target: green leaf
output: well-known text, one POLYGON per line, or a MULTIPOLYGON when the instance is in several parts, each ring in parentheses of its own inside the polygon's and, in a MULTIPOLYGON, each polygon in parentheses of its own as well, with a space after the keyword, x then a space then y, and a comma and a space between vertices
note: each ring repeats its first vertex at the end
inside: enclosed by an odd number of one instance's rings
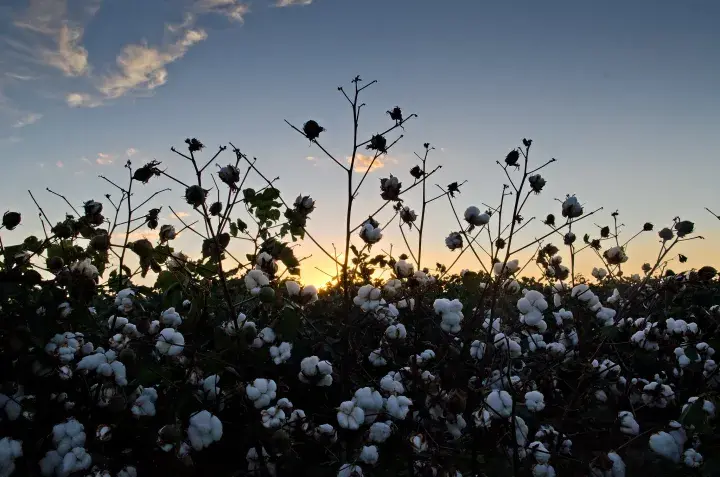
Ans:
POLYGON ((245 232, 247 229, 247 224, 240 219, 236 219, 236 221, 237 227, 240 232, 245 232))
POLYGON ((178 283, 178 282, 175 276, 171 271, 163 270, 158 276, 155 283, 154 287, 164 292, 168 290, 171 286, 178 283))
POLYGON ((171 307, 180 308, 182 301, 182 289, 180 283, 177 282, 170 285, 164 292, 162 301, 164 310, 171 307))
POLYGON ((235 223, 231 222, 230 225, 230 233, 233 237, 237 237, 238 233, 238 227, 235 223))

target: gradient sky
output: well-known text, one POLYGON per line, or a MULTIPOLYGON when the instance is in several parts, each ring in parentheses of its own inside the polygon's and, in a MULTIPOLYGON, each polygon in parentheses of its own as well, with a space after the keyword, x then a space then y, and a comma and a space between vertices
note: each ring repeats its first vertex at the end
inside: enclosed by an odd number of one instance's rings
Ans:
MULTIPOLYGON (((391 124, 384 111, 396 105, 420 115, 406 126, 405 137, 370 176, 358 207, 358 218, 379 206, 379 178, 393 173, 409 184, 414 155, 427 140, 436 147, 430 163, 444 165, 431 184, 468 179, 455 204, 461 213, 469 204, 497 203, 504 174, 495 163, 526 136, 535 140, 531 156, 538 164, 554 156, 559 161, 542 172, 549 182, 542 194, 530 201, 525 218, 560 212, 556 199, 575 192, 588 210, 604 206, 604 214, 588 220, 577 232, 594 232, 617 208, 630 233, 649 220, 661 227, 677 216, 696 222, 698 232, 709 239, 685 244, 690 266, 720 263, 716 242, 720 234, 720 223, 704 210, 705 205, 720 213, 716 140, 720 123, 719 3, 715 1, 562 1, 294 0, 241 2, 236 0, 3 0, 0 12, 0 152, 2 208, 23 211, 26 222, 18 231, 2 234, 6 245, 40 229, 27 189, 31 187, 53 220, 59 220, 67 208, 43 189, 48 186, 65 194, 75 205, 108 192, 98 173, 122 180, 124 162, 130 155, 135 165, 156 157, 180 177, 191 179, 189 165, 168 150, 193 136, 207 144, 209 152, 230 140, 257 161, 268 176, 281 176, 279 187, 289 201, 301 192, 318 200, 309 230, 323 243, 341 242, 344 186, 342 171, 283 122, 285 118, 299 126, 312 117, 327 128, 322 144, 342 158, 351 146, 351 112, 337 89, 357 74, 379 83, 366 91, 362 133, 367 136, 391 124)), ((443 238, 457 227, 446 200, 430 205, 426 264, 455 259, 444 247, 443 238)), ((629 248, 632 272, 657 253, 655 234, 646 236, 629 248)), ((309 242, 298 255, 312 254, 303 279, 320 284, 324 276, 311 267, 333 268, 309 242)), ((147 185, 143 194, 167 186, 174 188, 157 199, 189 213, 180 189, 165 179, 147 185)), ((391 226, 381 248, 403 250, 396 226, 391 226)), ((187 233, 176 245, 192 253, 200 245, 187 233)), ((521 244, 547 229, 540 223, 526 227, 521 244)), ((582 271, 599 264, 588 252, 579 260, 582 271)), ((478 268, 469 255, 458 266, 478 268)), ((419 210, 418 195, 412 195, 407 204, 419 210)))

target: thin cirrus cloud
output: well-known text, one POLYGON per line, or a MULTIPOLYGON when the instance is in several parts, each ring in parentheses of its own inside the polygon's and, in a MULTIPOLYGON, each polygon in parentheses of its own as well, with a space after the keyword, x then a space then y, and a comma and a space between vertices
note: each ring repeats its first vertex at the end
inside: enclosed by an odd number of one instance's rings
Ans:
POLYGON ((125 152, 127 157, 129 158, 133 156, 138 152, 136 148, 130 147, 125 152))
MULTIPOLYGON (((357 172, 365 172, 370 166, 370 172, 371 172, 384 167, 387 162, 397 162, 396 160, 387 156, 378 156, 376 159, 374 155, 366 155, 358 152, 355 157, 354 170, 357 172)), ((350 164, 352 157, 347 157, 346 159, 348 164, 350 164)))
POLYGON ((310 5, 313 1, 314 0, 277 0, 275 4, 275 6, 279 7, 298 6, 310 5))
POLYGON ((35 113, 30 113, 17 120, 13 125, 14 128, 22 128, 34 124, 43 118, 43 114, 35 113))
POLYGON ((102 152, 97 154, 95 161, 98 165, 108 165, 112 164, 114 160, 114 156, 112 154, 102 153, 102 152))
POLYGON ((195 3, 195 8, 198 13, 214 13, 226 16, 229 20, 242 23, 246 14, 249 13, 250 9, 248 4, 235 0, 200 0, 195 3))
POLYGON ((71 93, 65 96, 66 101, 67 105, 73 108, 78 108, 82 107, 87 108, 94 108, 103 105, 103 103, 100 98, 94 97, 93 95, 85 93, 71 93))

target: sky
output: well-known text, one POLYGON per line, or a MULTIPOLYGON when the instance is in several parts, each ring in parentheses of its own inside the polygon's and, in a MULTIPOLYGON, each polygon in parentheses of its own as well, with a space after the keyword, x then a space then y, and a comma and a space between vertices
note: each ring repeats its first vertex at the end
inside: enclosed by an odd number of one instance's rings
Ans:
MULTIPOLYGON (((610 225, 610 213, 618 209, 628 237, 648 220, 661 228, 677 216, 692 221, 705 240, 682 244, 690 266, 720 265, 716 241, 720 236, 720 223, 704 207, 720 212, 717 180, 720 164, 714 143, 720 123, 719 3, 713 0, 580 2, 575 0, 498 2, 406 0, 255 0, 246 4, 240 0, 5 0, 0 7, 0 205, 24 213, 24 225, 13 232, 2 231, 6 245, 40 231, 37 213, 26 190, 31 189, 52 220, 60 220, 69 208, 44 188, 64 194, 77 207, 89 199, 103 200, 109 188, 97 175, 125 181, 127 158, 136 166, 155 158, 180 178, 192 180, 192 168, 169 148, 195 136, 207 145, 206 155, 231 140, 269 176, 280 176, 278 187, 289 201, 302 192, 318 201, 308 230, 325 245, 343 241, 345 178, 343 171, 286 124, 315 119, 327 129, 321 143, 340 159, 348 155, 352 145, 352 115, 337 86, 350 87, 353 76, 379 81, 364 92, 360 134, 366 138, 392 124, 386 112, 396 105, 419 116, 406 124, 403 138, 369 175, 357 203, 356 223, 380 204, 379 179, 392 173, 407 185, 413 181, 408 173, 425 141, 435 146, 428 164, 444 166, 428 183, 431 192, 454 181, 468 180, 454 203, 460 214, 468 205, 497 204, 505 174, 496 164, 525 137, 534 139, 530 162, 540 164, 554 157, 558 161, 541 172, 548 182, 542 194, 532 197, 522 216, 538 218, 516 240, 522 245, 547 232, 539 220, 549 213, 560 214, 559 199, 575 193, 588 211, 603 206, 603 211, 584 222, 577 232, 597 234, 596 225, 610 225)), ((451 263, 457 253, 444 248, 444 236, 458 228, 446 199, 429 204, 424 263, 451 263)), ((153 205, 163 205, 163 223, 181 224, 167 213, 167 204, 187 215, 195 213, 182 200, 183 190, 164 178, 145 185, 137 200, 167 186, 173 190, 159 195, 153 205)), ((305 242, 297 255, 306 256, 303 281, 320 284, 334 267, 312 243, 305 242)), ((643 235, 629 246, 631 273, 657 254, 658 245, 655 233, 643 235)), ((394 223, 376 249, 406 251, 394 223)), ((196 256, 200 245, 187 231, 175 245, 196 256)), ((589 251, 578 257, 578 268, 586 273, 599 262, 589 251)), ((479 269, 474 257, 468 252, 456 267, 479 269)), ((419 211, 420 195, 408 193, 407 204, 419 211)), ((220 165, 233 160, 229 151, 219 159, 220 165)), ((138 231, 154 240, 156 232, 138 231)))

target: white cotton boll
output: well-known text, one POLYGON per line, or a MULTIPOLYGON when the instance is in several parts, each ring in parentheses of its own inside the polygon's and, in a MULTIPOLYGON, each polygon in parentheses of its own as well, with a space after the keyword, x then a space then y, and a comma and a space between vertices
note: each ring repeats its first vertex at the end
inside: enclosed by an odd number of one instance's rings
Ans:
POLYGON ((109 377, 114 376, 117 384, 123 386, 127 384, 126 371, 124 364, 116 360, 117 354, 112 350, 105 351, 103 348, 98 348, 94 354, 87 355, 81 359, 76 368, 79 371, 94 371, 98 374, 109 377))
POLYGON ((384 404, 383 399, 379 392, 369 387, 365 387, 357 390, 354 395, 354 400, 358 406, 363 409, 365 416, 365 421, 369 424, 373 423, 380 412, 383 408, 384 404))
POLYGON ((50 477, 56 473, 56 469, 62 465, 63 458, 56 450, 51 450, 46 453, 46 455, 40 460, 39 465, 41 470, 41 474, 46 477, 50 477))
POLYGON ((554 293, 553 296, 553 303, 556 308, 561 306, 562 304, 562 298, 558 293, 554 293))
POLYGON ((495 275, 501 275, 506 274, 511 275, 515 273, 519 268, 519 259, 515 259, 507 262, 503 268, 503 262, 498 262, 493 265, 493 271, 495 275))
POLYGON ((371 465, 375 465, 379 459, 379 455, 377 447, 378 446, 372 445, 368 446, 363 446, 359 456, 359 460, 366 464, 371 465))
POLYGON ((386 294, 386 296, 393 297, 397 295, 401 292, 402 288, 402 281, 398 279, 391 279, 382 287, 386 294))
POLYGON ((326 440, 334 444, 337 440, 337 432, 334 427, 328 423, 317 426, 314 431, 314 437, 319 440, 326 440))
POLYGON ((156 410, 155 403, 159 397, 156 389, 152 387, 144 388, 139 386, 140 395, 135 399, 131 408, 131 411, 135 417, 154 416, 156 415, 156 410))
POLYGON ((171 307, 162 312, 161 317, 162 322, 165 326, 169 326, 173 328, 177 328, 178 326, 182 324, 182 319, 179 313, 177 313, 174 307, 171 307))
POLYGON ((435 354, 433 350, 429 349, 424 350, 421 354, 415 356, 415 360, 418 366, 419 366, 435 358, 435 354))
POLYGON ((639 434, 640 430, 639 425, 633 415, 630 411, 621 411, 618 416, 620 421, 620 430, 623 434, 635 436, 639 434))
POLYGON ((353 299, 354 304, 360 307, 362 311, 367 312, 377 309, 380 305, 381 290, 370 285, 364 285, 358 289, 357 295, 353 299))
POLYGON ((147 333, 152 336, 156 335, 160 330, 160 324, 159 320, 154 320, 152 321, 151 321, 148 328, 147 333))
POLYGON ((407 335, 406 327, 402 324, 398 324, 396 325, 391 325, 385 330, 385 334, 386 338, 390 340, 405 339, 407 335))
POLYGON ((221 391, 219 385, 219 376, 214 374, 204 379, 202 383, 202 387, 203 395, 209 400, 215 400, 221 391))
POLYGON ((22 445, 21 441, 14 440, 8 437, 5 437, 0 440, 0 477, 8 477, 15 471, 15 460, 23 455, 22 445))
POLYGON ((172 328, 166 328, 161 330, 157 337, 156 344, 156 349, 160 354, 170 356, 176 356, 182 353, 184 349, 185 341, 184 337, 180 332, 176 331, 172 328))
POLYGON ((270 429, 276 429, 282 426, 286 419, 285 412, 281 408, 277 407, 272 407, 261 411, 261 418, 263 427, 270 429))
POLYGON ((562 308, 556 312, 552 312, 556 320, 556 322, 558 326, 562 326, 565 321, 572 321, 573 319, 573 315, 571 311, 566 310, 562 308))
POLYGON ((547 344, 546 349, 550 355, 556 358, 561 358, 565 356, 567 351, 565 346, 561 343, 557 342, 554 342, 547 344))
POLYGON ((128 319, 124 317, 114 316, 114 315, 109 318, 107 322, 108 324, 108 328, 109 328, 117 330, 121 329, 130 322, 129 321, 128 319))
POLYGON ((66 476, 75 472, 81 471, 89 468, 92 462, 92 458, 83 447, 74 447, 71 451, 64 455, 62 462, 56 469, 57 476, 66 476))
POLYGON ((512 413, 513 400, 509 393, 503 390, 495 390, 486 396, 485 402, 491 411, 491 414, 496 414, 492 417, 509 417, 512 413))
POLYGON ((135 292, 131 289, 127 288, 120 291, 116 296, 114 303, 118 310, 126 313, 133 309, 133 301, 135 297, 135 292))
POLYGON ((406 418, 407 414, 409 411, 409 406, 413 404, 411 399, 404 396, 398 396, 392 395, 385 400, 385 409, 390 416, 396 419, 402 420, 406 418))
POLYGON ((137 477, 137 471, 136 467, 132 466, 126 466, 118 472, 117 477, 137 477))
POLYGON ((693 468, 697 468, 701 466, 703 462, 703 456, 693 448, 689 448, 684 452, 683 457, 683 463, 688 467, 693 468))
POLYGON ((305 413, 302 409, 297 409, 292 411, 288 420, 288 423, 292 429, 299 429, 306 433, 308 432, 309 428, 309 423, 307 417, 305 413))
POLYGON ((520 291, 520 287, 519 283, 515 280, 511 280, 509 279, 504 282, 503 286, 508 293, 513 294, 517 293, 520 291))
POLYGON ((668 406, 668 404, 674 401, 674 392, 670 386, 656 382, 652 382, 643 387, 642 399, 643 403, 650 407, 664 408, 668 406))
POLYGON ((596 312, 596 317, 600 323, 604 326, 612 326, 614 323, 614 318, 616 315, 616 310, 610 308, 602 307, 596 312))
POLYGON ((245 285, 248 291, 253 295, 258 295, 261 288, 270 284, 269 278, 267 276, 262 270, 256 269, 252 269, 245 275, 244 280, 245 285))
POLYGON ((649 445, 652 450, 659 455, 675 463, 679 463, 681 459, 681 450, 672 435, 664 431, 660 431, 651 435, 649 441, 649 445))
POLYGON ((356 430, 364 423, 365 417, 364 410, 353 401, 346 401, 342 403, 338 409, 337 416, 338 423, 343 429, 356 430))
POLYGON ((333 381, 331 374, 332 374, 332 365, 327 361, 320 361, 317 356, 313 356, 302 359, 301 363, 301 370, 297 377, 303 382, 308 383, 314 382, 316 386, 330 386, 333 381))
POLYGON ((614 452, 610 452, 606 455, 612 466, 607 470, 590 465, 591 477, 625 477, 626 473, 626 465, 620 456, 614 452))
POLYGON ((206 410, 197 413, 191 417, 187 432, 190 443, 195 450, 199 451, 222 438, 223 432, 222 424, 218 418, 206 410))
POLYGON ((594 267, 591 273, 593 277, 594 277, 599 280, 601 280, 606 277, 608 273, 607 270, 601 267, 601 268, 594 267))
POLYGON ((414 272, 414 268, 412 264, 403 259, 399 259, 396 263, 394 267, 394 271, 398 278, 407 278, 411 276, 414 272))
POLYGON ((547 345, 542 334, 530 334, 527 340, 529 352, 534 352, 540 349, 545 349, 547 345))
MULTIPOLYGON (((501 317, 500 319, 499 317, 492 320, 492 332, 496 334, 501 332, 501 317)), ((483 329, 487 330, 491 325, 490 324, 490 318, 486 317, 482 325, 483 329)))
POLYGON ((441 315, 441 328, 448 333, 458 333, 461 329, 460 323, 462 322, 463 318, 462 309, 463 305, 458 299, 450 300, 444 298, 434 300, 433 307, 436 313, 441 315))
POLYGON ((456 414, 453 419, 453 416, 448 416, 445 422, 448 431, 454 439, 459 439, 462 435, 463 430, 468 426, 464 418, 461 414, 456 414))
POLYGON ((540 412, 545 408, 544 395, 538 391, 531 391, 525 394, 525 404, 527 408, 530 412, 540 412))
POLYGON ((250 384, 246 385, 246 394, 249 399, 254 402, 255 409, 260 409, 268 406, 276 397, 277 385, 275 381, 261 378, 257 378, 250 384))
POLYGON ((305 304, 310 304, 316 302, 318 299, 318 292, 317 288, 313 285, 308 285, 302 288, 301 297, 305 299, 305 304))
POLYGON ((377 222, 371 219, 369 219, 362 224, 359 234, 362 240, 371 245, 376 243, 380 241, 382 237, 382 231, 377 222))
POLYGON ((538 441, 533 441, 529 446, 529 451, 533 454, 538 464, 546 464, 549 462, 551 454, 543 444, 542 442, 538 441))
POLYGON ((472 413, 476 427, 485 428, 487 429, 491 427, 492 421, 492 417, 490 412, 486 409, 479 409, 472 413))
POLYGON ((417 453, 422 453, 428 451, 428 444, 426 439, 424 435, 420 434, 415 434, 409 438, 413 451, 417 453))
POLYGON ((391 421, 386 422, 376 422, 371 425, 369 432, 368 437, 371 442, 379 443, 383 443, 391 436, 392 432, 391 421))
MULTIPOLYGON (((707 413, 709 418, 715 418, 716 408, 713 402, 708 400, 702 399, 702 409, 707 413)), ((684 404, 680 413, 684 413, 687 409, 689 407, 698 401, 699 397, 695 396, 689 398, 687 404, 684 404)))
POLYGON ((385 391, 389 393, 398 394, 404 393, 404 387, 402 383, 402 376, 400 372, 391 371, 385 376, 380 380, 380 387, 385 391))
POLYGON ((535 464, 532 469, 532 473, 533 477, 556 477, 556 473, 554 467, 548 464, 535 464))
POLYGON ((288 342, 283 342, 278 346, 274 346, 270 347, 269 352, 275 364, 279 365, 285 362, 291 358, 291 353, 293 345, 288 342))
POLYGON ((470 356, 479 361, 483 359, 485 352, 486 348, 486 344, 478 340, 474 340, 471 344, 470 351, 470 356))
POLYGON ((603 403, 607 402, 608 398, 607 393, 603 390, 596 390, 594 394, 595 398, 600 402, 603 403))
POLYGON ((79 422, 73 418, 69 418, 65 423, 58 424, 53 427, 53 441, 60 456, 63 456, 71 450, 72 448, 84 446, 86 439, 86 435, 84 431, 84 426, 79 422))
POLYGON ((486 213, 480 211, 478 207, 474 206, 470 206, 465 210, 464 215, 464 219, 470 224, 475 226, 479 226, 486 225, 490 220, 490 215, 486 213))
POLYGON ((614 304, 619 302, 621 298, 620 294, 617 288, 615 288, 612 295, 608 297, 607 302, 610 304, 614 304))
POLYGON ((368 356, 368 361, 375 367, 381 367, 387 365, 387 361, 382 354, 382 348, 377 348, 379 349, 372 350, 368 356))
POLYGON ((337 477, 363 477, 363 473, 362 469, 359 465, 355 465, 347 463, 341 466, 338 472, 337 477))
POLYGON ((301 289, 300 285, 297 282, 289 280, 285 282, 286 288, 289 296, 298 296, 300 293, 301 289))

